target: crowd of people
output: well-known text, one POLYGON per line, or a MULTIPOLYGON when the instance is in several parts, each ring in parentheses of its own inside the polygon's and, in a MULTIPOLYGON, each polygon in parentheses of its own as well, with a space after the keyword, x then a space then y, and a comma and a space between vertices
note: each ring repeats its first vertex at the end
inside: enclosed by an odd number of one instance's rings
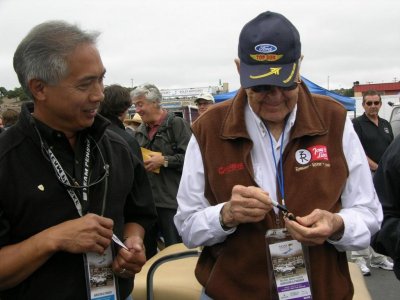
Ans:
MULTIPOLYGON (((156 85, 145 82, 131 91, 117 84, 104 87, 103 81, 106 71, 96 44, 98 33, 85 31, 64 21, 49 21, 35 26, 19 44, 14 55, 14 68, 23 89, 32 100, 22 106, 18 122, 11 126, 7 123, 12 114, 3 113, 2 119, 5 130, 0 135, 0 299, 92 299, 103 296, 119 299, 131 299, 134 278, 148 259, 160 251, 159 242, 166 246, 183 242, 188 248, 201 246, 202 250, 194 272, 203 289, 199 299, 353 299, 354 289, 349 273, 347 252, 368 249, 368 259, 372 245, 381 255, 371 256, 370 266, 391 270, 394 265, 384 254, 393 258, 396 275, 400 277, 400 224, 398 139, 394 141, 390 124, 378 116, 381 100, 376 92, 368 92, 363 99, 364 115, 351 122, 344 107, 326 96, 311 94, 301 79, 300 67, 303 57, 299 31, 285 16, 267 10, 244 25, 239 36, 238 57, 235 62, 242 87, 234 98, 216 105, 212 94, 199 94, 195 100, 200 115, 192 124, 162 107, 162 95, 156 85), (132 104, 135 109, 134 122, 126 116, 132 104)), ((360 253, 351 252, 365 274, 370 273, 360 253)))

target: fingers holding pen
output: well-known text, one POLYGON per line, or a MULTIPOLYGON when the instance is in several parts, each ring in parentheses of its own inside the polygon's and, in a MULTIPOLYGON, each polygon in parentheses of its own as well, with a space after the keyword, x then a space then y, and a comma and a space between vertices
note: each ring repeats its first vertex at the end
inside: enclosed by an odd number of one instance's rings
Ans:
POLYGON ((228 202, 226 202, 222 209, 222 219, 225 225, 229 227, 234 227, 241 223, 257 222, 263 219, 268 212, 272 209, 272 203, 268 193, 257 187, 251 186, 247 187, 245 186, 237 185, 233 187, 231 198, 228 202))

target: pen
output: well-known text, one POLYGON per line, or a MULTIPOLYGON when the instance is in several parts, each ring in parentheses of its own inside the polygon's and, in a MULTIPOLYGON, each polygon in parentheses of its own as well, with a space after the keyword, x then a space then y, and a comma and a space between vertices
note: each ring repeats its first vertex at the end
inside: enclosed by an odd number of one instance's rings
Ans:
POLYGON ((289 219, 290 220, 294 221, 296 220, 294 214, 290 212, 289 211, 286 207, 286 206, 279 204, 278 202, 271 199, 272 204, 273 206, 278 208, 281 212, 282 210, 283 215, 289 219))

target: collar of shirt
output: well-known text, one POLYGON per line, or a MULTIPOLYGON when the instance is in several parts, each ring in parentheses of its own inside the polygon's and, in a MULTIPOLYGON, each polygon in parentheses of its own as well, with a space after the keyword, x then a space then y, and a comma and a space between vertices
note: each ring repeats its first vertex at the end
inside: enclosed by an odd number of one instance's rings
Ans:
POLYGON ((167 111, 163 109, 163 112, 160 117, 158 121, 151 125, 149 124, 147 125, 148 135, 149 140, 152 140, 158 129, 165 120, 168 114, 168 112, 167 111))

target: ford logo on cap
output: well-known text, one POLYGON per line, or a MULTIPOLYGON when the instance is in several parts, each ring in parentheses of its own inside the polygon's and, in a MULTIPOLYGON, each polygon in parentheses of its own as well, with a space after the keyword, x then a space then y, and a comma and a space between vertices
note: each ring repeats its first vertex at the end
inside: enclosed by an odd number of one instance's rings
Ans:
POLYGON ((270 44, 260 44, 256 46, 255 45, 255 50, 260 53, 272 53, 276 51, 277 49, 278 48, 274 45, 270 44))

